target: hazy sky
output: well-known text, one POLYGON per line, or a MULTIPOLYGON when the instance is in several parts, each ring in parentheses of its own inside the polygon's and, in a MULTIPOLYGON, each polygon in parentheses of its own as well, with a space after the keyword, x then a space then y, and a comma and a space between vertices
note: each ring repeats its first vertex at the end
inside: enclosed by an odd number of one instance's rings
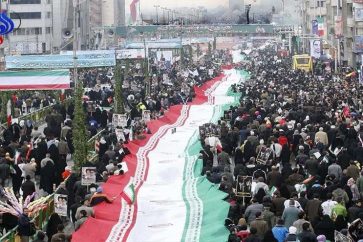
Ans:
MULTIPOLYGON (((197 7, 201 6, 205 7, 209 9, 215 8, 219 6, 223 6, 228 7, 228 4, 229 0, 140 0, 141 6, 142 11, 155 11, 154 5, 159 5, 163 7, 169 8, 192 7, 197 7)), ((281 5, 281 0, 244 0, 244 4, 261 4, 275 5, 278 9, 281 5)), ((133 0, 126 0, 126 6, 129 6, 132 1, 133 0)), ((290 1, 284 1, 287 2, 286 5, 290 1)))

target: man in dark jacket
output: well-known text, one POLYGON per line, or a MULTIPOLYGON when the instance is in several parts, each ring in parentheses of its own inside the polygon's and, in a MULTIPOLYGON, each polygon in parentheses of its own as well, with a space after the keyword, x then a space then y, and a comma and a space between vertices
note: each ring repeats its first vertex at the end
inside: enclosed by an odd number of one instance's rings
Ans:
POLYGON ((272 166, 272 171, 267 174, 267 183, 270 187, 275 186, 275 187, 279 187, 282 181, 282 176, 280 172, 279 172, 277 167, 276 166, 272 166))
POLYGON ((36 190, 35 191, 35 186, 34 182, 31 181, 31 177, 28 175, 27 174, 25 182, 21 185, 21 188, 23 192, 23 198, 25 199, 29 196, 33 194, 36 190))
POLYGON ((310 231, 309 227, 310 227, 309 223, 304 223, 302 226, 303 231, 299 234, 298 233, 298 237, 300 241, 301 242, 315 242, 317 241, 316 236, 313 232, 310 231))

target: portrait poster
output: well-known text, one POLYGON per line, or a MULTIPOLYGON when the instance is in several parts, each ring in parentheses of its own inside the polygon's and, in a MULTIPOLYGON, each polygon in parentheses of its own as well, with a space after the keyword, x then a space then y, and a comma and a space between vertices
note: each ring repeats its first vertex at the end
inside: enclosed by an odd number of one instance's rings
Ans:
POLYGON ((251 176, 238 176, 237 179, 236 188, 236 192, 237 196, 242 197, 251 197, 252 191, 252 185, 253 177, 251 176))
POLYGON ((86 186, 97 183, 96 182, 96 176, 97 172, 96 167, 82 167, 82 175, 81 184, 86 186))
POLYGON ((60 216, 67 216, 67 203, 68 197, 67 195, 59 194, 55 194, 54 197, 54 212, 58 214, 60 216))

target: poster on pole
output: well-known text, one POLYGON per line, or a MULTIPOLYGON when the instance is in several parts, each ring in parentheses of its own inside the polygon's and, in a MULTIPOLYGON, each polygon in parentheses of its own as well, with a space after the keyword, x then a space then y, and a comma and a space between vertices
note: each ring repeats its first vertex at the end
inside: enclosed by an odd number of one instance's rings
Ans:
POLYGON ((58 214, 60 216, 67 216, 67 203, 68 197, 67 195, 59 194, 55 194, 54 197, 54 212, 58 214))
POLYGON ((116 138, 117 136, 117 141, 124 141, 126 140, 124 134, 123 129, 116 128, 115 130, 116 138))
POLYGON ((258 164, 266 165, 272 153, 272 150, 271 149, 266 147, 262 147, 258 155, 256 160, 258 164))
POLYGON ((149 122, 151 119, 151 111, 149 110, 143 110, 142 114, 142 118, 144 122, 149 122))
POLYGON ((82 167, 82 174, 81 185, 87 186, 96 183, 96 174, 97 172, 96 167, 82 167))
POLYGON ((321 41, 318 39, 314 39, 316 40, 310 40, 310 55, 314 58, 319 59, 321 55, 321 41))
POLYGON ((123 128, 127 126, 127 115, 125 114, 113 114, 112 121, 112 125, 115 127, 121 127, 123 128))
POLYGON ((252 185, 253 177, 251 176, 239 176, 237 177, 236 190, 236 195, 239 197, 251 197, 252 191, 252 185))

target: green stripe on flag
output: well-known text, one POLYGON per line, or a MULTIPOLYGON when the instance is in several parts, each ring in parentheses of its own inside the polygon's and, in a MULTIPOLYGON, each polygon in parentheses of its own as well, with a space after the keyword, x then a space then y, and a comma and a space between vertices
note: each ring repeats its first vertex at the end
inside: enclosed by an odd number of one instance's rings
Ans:
MULTIPOLYGON (((227 241, 229 232, 224 226, 224 221, 228 214, 230 204, 223 200, 227 195, 227 194, 219 190, 219 186, 211 183, 205 177, 200 175, 202 170, 202 160, 198 159, 199 152, 202 148, 199 139, 199 132, 195 132, 189 140, 185 153, 186 157, 185 162, 183 180, 184 180, 183 189, 183 198, 185 202, 187 211, 185 224, 183 234, 182 241, 189 242, 200 241, 204 242, 217 241, 227 241), (196 189, 197 194, 194 193, 196 189)), ((234 93, 230 87, 227 94, 229 96, 233 96, 234 98, 233 102, 225 105, 215 105, 211 122, 216 123, 218 122, 219 118, 223 116, 224 111, 229 109, 230 105, 235 105, 239 103, 240 93, 234 93)), ((246 78, 249 75, 243 71, 238 71, 241 76, 246 78)))

